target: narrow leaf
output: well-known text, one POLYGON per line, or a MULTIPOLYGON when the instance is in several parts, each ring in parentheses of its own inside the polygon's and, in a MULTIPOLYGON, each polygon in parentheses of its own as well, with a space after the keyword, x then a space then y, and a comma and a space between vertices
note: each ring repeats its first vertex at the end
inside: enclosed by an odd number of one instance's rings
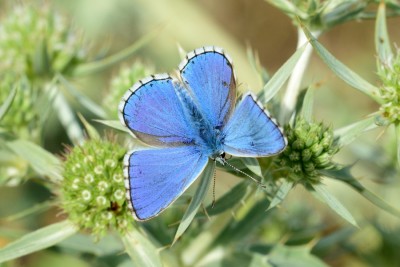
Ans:
POLYGON ((240 158, 240 159, 247 168, 252 172, 258 176, 260 177, 264 176, 262 174, 262 171, 258 161, 256 158, 240 158))
POLYGON ((306 121, 311 122, 312 122, 313 103, 314 101, 314 89, 313 87, 309 87, 307 90, 305 95, 303 101, 301 112, 301 114, 306 121))
POLYGON ((397 158, 398 164, 400 167, 400 125, 397 125, 395 129, 396 136, 397 146, 397 158))
POLYGON ((375 26, 375 43, 376 51, 379 57, 380 62, 384 64, 388 64, 390 59, 393 57, 393 53, 391 48, 390 41, 387 29, 385 9, 385 3, 382 1, 379 6, 378 9, 375 26))
POLYGON ((81 114, 78 114, 78 115, 84 126, 88 135, 91 139, 95 139, 99 140, 100 139, 100 135, 94 127, 88 122, 87 121, 81 114))
POLYGON ((344 182, 349 185, 358 192, 364 197, 372 203, 378 207, 400 218, 400 210, 392 206, 376 195, 372 192, 367 189, 357 180, 351 175, 350 170, 351 166, 338 170, 325 170, 321 173, 325 176, 340 180, 344 182))
POLYGON ((141 234, 137 229, 133 229, 128 233, 122 236, 122 240, 124 244, 127 253, 133 261, 133 266, 161 267, 162 265, 157 248, 153 245, 149 239, 141 234))
POLYGON ((131 56, 135 53, 141 48, 153 39, 159 34, 161 27, 149 32, 134 43, 128 47, 113 55, 107 57, 100 60, 80 65, 74 69, 72 75, 75 76, 83 76, 92 74, 97 72, 102 71, 119 62, 126 59, 131 56))
POLYGON ((76 233, 78 230, 71 222, 66 220, 61 222, 50 225, 30 233, 15 241, 0 250, 0 263, 21 257, 34 252, 50 247, 54 245, 68 237, 76 233))
POLYGON ((286 180, 283 180, 279 188, 271 202, 267 210, 271 209, 277 206, 278 205, 285 199, 289 192, 293 187, 294 183, 286 180))
POLYGON ((233 207, 241 201, 246 194, 248 186, 248 182, 249 181, 245 180, 236 185, 230 190, 217 200, 214 204, 214 206, 210 205, 206 208, 207 214, 210 216, 216 215, 228 210, 233 207))
POLYGON ((362 134, 370 130, 377 128, 378 126, 375 122, 376 118, 374 116, 370 116, 363 120, 355 122, 355 123, 349 125, 338 129, 334 131, 334 135, 337 143, 338 143, 339 147, 341 147, 345 146, 349 144, 362 134))
POLYGON ((41 147, 29 141, 20 139, 21 140, 15 140, 7 143, 7 147, 14 152, 20 157, 27 161, 34 170, 39 174, 47 177, 51 180, 56 183, 60 182, 62 180, 61 169, 61 161, 56 157, 41 147))
POLYGON ((276 95, 291 74, 293 70, 304 51, 308 43, 300 47, 284 64, 271 78, 264 87, 260 95, 259 99, 262 103, 266 103, 272 98, 276 95))
POLYGON ((61 75, 59 75, 59 79, 63 85, 66 90, 67 90, 69 94, 73 96, 75 100, 88 110, 90 111, 97 116, 101 118, 105 118, 106 117, 106 113, 102 107, 97 104, 77 89, 76 89, 74 85, 72 84, 61 75))
POLYGON ((62 249, 74 250, 80 253, 89 253, 95 255, 99 257, 107 255, 114 255, 124 250, 124 247, 120 239, 115 235, 109 234, 104 237, 98 241, 94 241, 92 236, 85 234, 78 233, 64 240, 58 244, 58 247, 62 249))
POLYGON ((368 82, 350 69, 338 60, 327 50, 318 42, 316 38, 314 38, 307 28, 303 27, 304 31, 315 50, 321 58, 334 73, 340 78, 348 84, 358 90, 366 94, 375 100, 375 101, 380 102, 380 98, 378 97, 379 93, 378 88, 368 82))
POLYGON ((317 257, 311 254, 307 246, 286 246, 279 244, 277 244, 268 255, 268 260, 266 261, 273 266, 290 267, 288 266, 305 267, 327 267, 327 265, 317 257))
POLYGON ((115 129, 121 131, 128 133, 131 133, 129 129, 126 126, 122 125, 120 121, 118 120, 96 120, 95 118, 94 122, 95 121, 102 124, 115 129))
POLYGON ((17 88, 18 87, 14 86, 5 100, 0 107, 0 121, 1 121, 3 117, 4 117, 11 106, 15 97, 15 96, 17 92, 17 88))
POLYGON ((315 191, 317 198, 326 203, 330 208, 347 221, 353 225, 357 227, 359 227, 358 226, 355 220, 351 214, 339 201, 339 200, 328 191, 326 190, 325 186, 321 184, 316 184, 318 185, 313 185, 312 187, 315 191))
POLYGON ((18 220, 25 217, 35 213, 38 213, 43 212, 49 209, 54 206, 55 206, 55 203, 51 201, 46 201, 39 203, 22 211, 4 218, 1 218, 6 221, 11 221, 18 220))
POLYGON ((214 173, 215 167, 215 162, 210 162, 210 160, 202 174, 200 178, 200 182, 196 191, 184 215, 175 235, 173 243, 174 243, 179 239, 189 226, 192 221, 196 215, 197 211, 206 195, 209 187, 210 182, 214 173))

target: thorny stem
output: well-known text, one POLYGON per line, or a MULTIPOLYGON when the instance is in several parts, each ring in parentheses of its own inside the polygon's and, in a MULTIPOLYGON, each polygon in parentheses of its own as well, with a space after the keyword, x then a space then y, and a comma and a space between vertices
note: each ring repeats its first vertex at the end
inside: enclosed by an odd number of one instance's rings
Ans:
MULTIPOLYGON (((292 113, 295 107, 300 89, 302 80, 306 69, 307 68, 312 51, 312 45, 308 44, 296 65, 290 77, 286 91, 282 102, 280 120, 281 122, 285 123, 289 120, 292 113)), ((304 45, 308 40, 300 26, 298 29, 298 40, 296 49, 297 49, 304 45)), ((313 31, 312 35, 317 38, 321 33, 321 31, 313 31)))

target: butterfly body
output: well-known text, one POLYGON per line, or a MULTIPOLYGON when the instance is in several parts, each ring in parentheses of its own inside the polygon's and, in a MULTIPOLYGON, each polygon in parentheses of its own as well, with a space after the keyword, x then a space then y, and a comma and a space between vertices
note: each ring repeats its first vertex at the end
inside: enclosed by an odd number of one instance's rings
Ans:
POLYGON ((129 128, 136 137, 152 147, 147 150, 132 150, 124 158, 124 173, 126 180, 127 195, 134 217, 138 220, 146 220, 156 216, 167 207, 188 188, 201 173, 211 159, 223 162, 224 153, 242 157, 258 157, 274 155, 282 151, 286 146, 286 140, 281 130, 251 93, 246 93, 236 105, 236 83, 231 61, 219 47, 203 47, 189 53, 179 67, 181 78, 180 82, 166 74, 154 75, 138 82, 126 93, 119 107, 121 122, 129 128))

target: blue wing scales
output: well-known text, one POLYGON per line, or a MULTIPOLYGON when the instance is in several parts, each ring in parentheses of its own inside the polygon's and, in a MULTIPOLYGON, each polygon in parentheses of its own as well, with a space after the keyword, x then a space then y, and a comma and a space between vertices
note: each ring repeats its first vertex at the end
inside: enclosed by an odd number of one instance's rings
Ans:
POLYGON ((241 157, 261 157, 274 155, 284 150, 287 144, 287 141, 278 125, 271 119, 262 106, 257 103, 254 96, 248 94, 243 97, 241 101, 237 106, 231 117, 223 129, 223 150, 231 155, 241 157))
POLYGON ((140 81, 131 88, 123 98, 119 106, 121 122, 125 125, 141 140, 150 145, 161 146, 166 146, 186 144, 191 143, 196 135, 191 122, 187 120, 183 106, 176 92, 177 88, 182 88, 171 77, 166 74, 160 74, 140 81))
POLYGON ((124 160, 125 170, 126 186, 128 190, 127 195, 130 202, 133 215, 139 220, 147 220, 157 215, 172 203, 190 186, 201 173, 205 167, 208 161, 208 156, 204 155, 193 146, 182 146, 178 147, 134 151, 126 155, 124 160))
POLYGON ((236 88, 235 77, 232 66, 231 60, 226 56, 221 48, 213 47, 204 47, 195 50, 189 53, 184 61, 179 66, 180 72, 183 82, 192 94, 193 98, 203 115, 213 127, 221 127, 226 121, 235 105, 235 92, 236 88))

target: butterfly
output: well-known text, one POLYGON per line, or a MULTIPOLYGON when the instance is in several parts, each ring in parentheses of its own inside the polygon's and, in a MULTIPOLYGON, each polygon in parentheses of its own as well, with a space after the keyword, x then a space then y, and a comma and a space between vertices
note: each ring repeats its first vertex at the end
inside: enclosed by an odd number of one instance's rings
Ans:
POLYGON ((123 97, 119 107, 119 116, 122 123, 129 128, 133 135, 151 148, 139 150, 135 149, 127 153, 124 158, 124 172, 128 203, 135 220, 145 221, 158 215, 175 201, 200 175, 210 160, 216 160, 224 164, 226 154, 239 157, 263 157, 277 154, 285 149, 287 142, 282 131, 251 92, 244 95, 236 105, 236 81, 231 59, 220 47, 208 46, 189 52, 179 66, 179 80, 166 74, 156 74, 135 83, 123 97))

